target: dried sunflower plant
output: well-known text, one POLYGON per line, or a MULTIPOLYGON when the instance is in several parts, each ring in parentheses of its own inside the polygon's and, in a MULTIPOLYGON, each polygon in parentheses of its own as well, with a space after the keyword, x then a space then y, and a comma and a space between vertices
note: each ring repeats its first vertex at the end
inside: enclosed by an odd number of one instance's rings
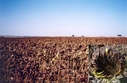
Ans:
POLYGON ((127 75, 126 77, 127 71, 126 67, 127 63, 126 65, 127 59, 126 61, 127 57, 126 58, 127 54, 127 47, 126 47, 127 45, 89 45, 89 83, 127 83, 127 80, 124 79, 127 79, 127 75))

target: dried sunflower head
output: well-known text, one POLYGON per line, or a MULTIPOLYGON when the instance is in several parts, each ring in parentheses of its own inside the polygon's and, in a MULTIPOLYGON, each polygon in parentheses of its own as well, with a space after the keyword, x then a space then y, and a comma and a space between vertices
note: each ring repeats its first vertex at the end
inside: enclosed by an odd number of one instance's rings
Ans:
POLYGON ((96 49, 96 52, 91 55, 93 57, 91 58, 90 59, 90 71, 95 77, 100 78, 107 79, 111 79, 116 76, 117 76, 123 72, 124 71, 125 63, 124 59, 120 53, 116 52, 115 52, 111 49, 107 48, 103 48, 104 50, 103 54, 100 50, 100 47, 97 51, 96 49))

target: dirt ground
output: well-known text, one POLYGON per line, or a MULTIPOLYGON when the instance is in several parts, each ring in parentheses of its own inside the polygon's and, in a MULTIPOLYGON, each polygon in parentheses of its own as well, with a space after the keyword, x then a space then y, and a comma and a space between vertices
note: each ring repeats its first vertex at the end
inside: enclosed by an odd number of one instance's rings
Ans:
POLYGON ((89 51, 88 46, 90 44, 103 44, 107 45, 114 44, 127 44, 127 37, 26 37, 22 38, 10 37, 0 37, 0 83, 87 83, 88 81, 88 55, 89 51))

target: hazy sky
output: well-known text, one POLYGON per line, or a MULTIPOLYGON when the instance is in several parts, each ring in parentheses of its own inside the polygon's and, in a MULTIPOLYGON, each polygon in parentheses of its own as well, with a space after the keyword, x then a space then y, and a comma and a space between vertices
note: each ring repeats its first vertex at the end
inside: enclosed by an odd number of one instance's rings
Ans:
POLYGON ((80 36, 82 35, 87 36, 115 36, 118 34, 122 34, 123 36, 127 36, 127 0, 0 0, 0 35, 6 35, 25 36, 69 36, 73 35, 80 36))

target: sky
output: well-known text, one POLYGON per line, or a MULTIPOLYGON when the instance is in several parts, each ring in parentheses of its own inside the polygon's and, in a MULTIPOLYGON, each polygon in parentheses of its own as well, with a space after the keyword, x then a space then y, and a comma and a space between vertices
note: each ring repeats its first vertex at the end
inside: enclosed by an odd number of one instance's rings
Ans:
POLYGON ((23 36, 69 36, 73 35, 78 36, 116 36, 119 34, 124 35, 122 36, 127 36, 127 0, 0 0, 0 35, 4 35, 23 36))

